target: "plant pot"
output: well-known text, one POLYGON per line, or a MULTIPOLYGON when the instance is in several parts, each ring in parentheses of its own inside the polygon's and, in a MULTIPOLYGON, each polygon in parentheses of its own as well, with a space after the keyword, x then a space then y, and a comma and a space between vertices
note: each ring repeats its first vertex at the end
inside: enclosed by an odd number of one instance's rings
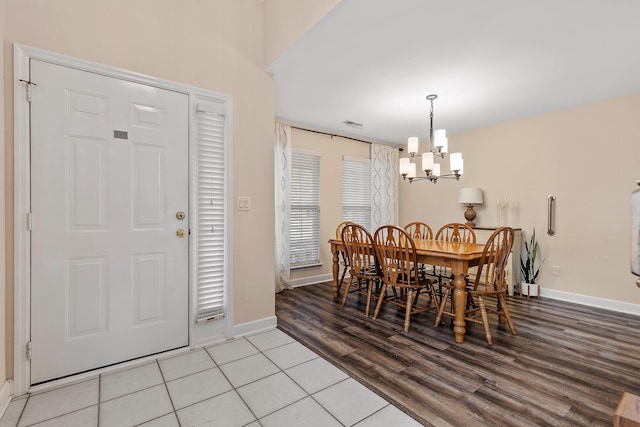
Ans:
POLYGON ((529 297, 532 296, 540 297, 540 289, 539 284, 537 284, 527 283, 523 281, 521 284, 520 295, 529 297))

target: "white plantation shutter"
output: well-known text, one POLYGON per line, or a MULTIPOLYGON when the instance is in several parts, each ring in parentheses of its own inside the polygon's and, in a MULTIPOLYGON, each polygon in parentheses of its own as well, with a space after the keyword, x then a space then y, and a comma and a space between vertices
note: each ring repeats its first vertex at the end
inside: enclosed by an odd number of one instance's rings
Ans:
POLYGON ((198 200, 197 209, 196 258, 197 307, 196 317, 199 321, 211 319, 224 313, 225 260, 225 118, 221 104, 201 102, 197 106, 197 188, 198 200))
POLYGON ((320 155, 298 151, 294 151, 292 155, 291 176, 290 233, 290 263, 292 267, 317 264, 320 262, 320 163, 320 155))
POLYGON ((360 159, 344 157, 343 162, 342 193, 342 221, 351 221, 361 225, 371 231, 371 171, 369 159, 360 159))

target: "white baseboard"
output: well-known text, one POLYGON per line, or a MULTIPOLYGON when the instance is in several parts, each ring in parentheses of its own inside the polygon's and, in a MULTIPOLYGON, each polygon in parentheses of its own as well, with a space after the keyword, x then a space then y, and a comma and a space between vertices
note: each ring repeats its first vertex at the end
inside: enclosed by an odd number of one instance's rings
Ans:
POLYGON ((331 281, 333 280, 333 274, 325 274, 323 275, 311 276, 290 280, 289 283, 293 288, 303 286, 331 281))
POLYGON ((640 305, 613 300, 589 296, 567 292, 550 289, 546 289, 542 286, 541 291, 541 296, 588 306, 606 309, 614 311, 637 315, 640 314, 640 305))
POLYGON ((233 336, 234 338, 246 335, 273 329, 277 326, 277 320, 276 316, 271 316, 269 317, 233 326, 233 336))
POLYGON ((192 348, 198 348, 205 347, 225 341, 226 341, 227 338, 222 334, 218 334, 218 335, 197 340, 192 344, 192 348))
POLYGON ((4 415, 7 409, 11 400, 13 392, 13 380, 9 379, 4 383, 0 389, 0 420, 4 415))

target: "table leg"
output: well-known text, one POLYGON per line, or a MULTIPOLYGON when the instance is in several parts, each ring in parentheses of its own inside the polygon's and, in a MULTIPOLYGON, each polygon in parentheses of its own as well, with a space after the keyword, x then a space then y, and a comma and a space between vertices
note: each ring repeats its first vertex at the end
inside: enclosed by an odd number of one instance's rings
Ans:
POLYGON ((454 278, 454 288, 452 297, 454 305, 454 327, 455 341, 458 343, 464 343, 464 336, 466 332, 465 325, 464 314, 466 306, 466 283, 465 276, 466 272, 462 272, 463 268, 453 268, 454 278))
POLYGON ((335 248, 332 247, 333 259, 333 284, 332 282, 333 298, 334 302, 337 302, 339 299, 339 289, 338 285, 339 281, 338 279, 339 269, 339 251, 335 248))

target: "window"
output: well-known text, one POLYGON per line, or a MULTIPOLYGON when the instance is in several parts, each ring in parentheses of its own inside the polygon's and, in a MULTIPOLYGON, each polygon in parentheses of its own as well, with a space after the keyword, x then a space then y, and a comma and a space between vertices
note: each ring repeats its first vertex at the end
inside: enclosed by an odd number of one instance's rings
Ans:
POLYGON ((223 314, 224 304, 225 262, 225 117, 222 105, 208 102, 198 102, 197 109, 197 219, 196 249, 197 257, 195 271, 197 287, 197 319, 202 322, 223 314))
POLYGON ((290 230, 290 261, 291 267, 299 267, 320 264, 320 205, 320 155, 299 151, 292 152, 291 177, 290 230))
POLYGON ((366 159, 349 158, 345 157, 343 161, 342 196, 342 221, 351 221, 361 225, 370 230, 371 224, 371 180, 370 161, 366 159))

